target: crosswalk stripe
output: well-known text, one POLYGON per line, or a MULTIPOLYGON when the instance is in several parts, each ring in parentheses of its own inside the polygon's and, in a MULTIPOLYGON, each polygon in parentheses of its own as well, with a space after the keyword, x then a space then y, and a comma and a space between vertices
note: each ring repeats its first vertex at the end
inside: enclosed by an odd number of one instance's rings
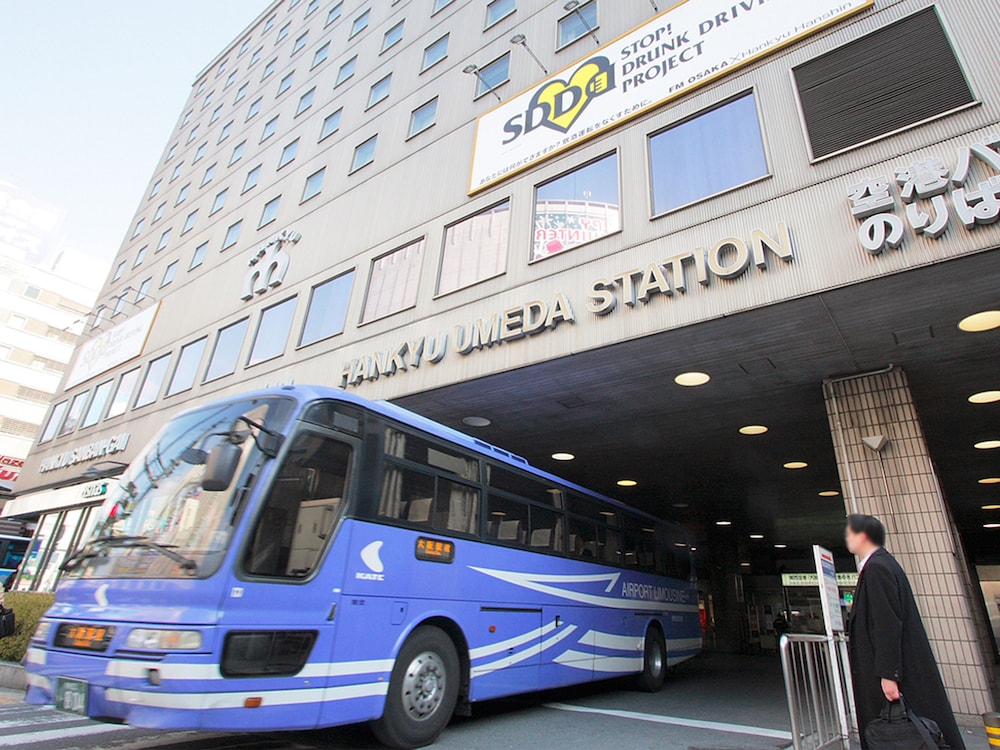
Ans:
POLYGON ((35 732, 23 732, 18 734, 0 735, 0 745, 17 747, 35 744, 52 742, 86 736, 117 732, 128 729, 126 726, 111 724, 87 724, 87 725, 71 728, 47 730, 35 732))

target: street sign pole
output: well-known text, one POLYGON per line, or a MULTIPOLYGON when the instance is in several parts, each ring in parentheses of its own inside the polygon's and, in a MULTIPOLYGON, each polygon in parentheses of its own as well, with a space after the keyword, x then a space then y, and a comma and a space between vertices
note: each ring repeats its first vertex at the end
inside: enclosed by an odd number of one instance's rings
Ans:
POLYGON ((817 573, 819 577, 819 588, 831 664, 836 667, 835 671, 838 676, 834 681, 834 687, 842 736, 845 743, 849 743, 855 713, 853 705, 853 684, 851 678, 845 633, 846 629, 840 602, 839 585, 833 555, 829 550, 816 545, 813 548, 817 573))

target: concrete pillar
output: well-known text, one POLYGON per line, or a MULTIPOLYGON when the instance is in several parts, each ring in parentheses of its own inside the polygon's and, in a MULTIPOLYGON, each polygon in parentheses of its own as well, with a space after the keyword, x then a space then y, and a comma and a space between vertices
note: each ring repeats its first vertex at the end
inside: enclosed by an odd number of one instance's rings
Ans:
POLYGON ((895 555, 908 574, 953 707, 963 724, 978 723, 981 713, 994 710, 986 650, 981 631, 981 613, 977 608, 966 558, 939 483, 905 373, 895 369, 825 382, 824 392, 847 512, 867 513, 883 519, 889 534, 887 548, 895 555))

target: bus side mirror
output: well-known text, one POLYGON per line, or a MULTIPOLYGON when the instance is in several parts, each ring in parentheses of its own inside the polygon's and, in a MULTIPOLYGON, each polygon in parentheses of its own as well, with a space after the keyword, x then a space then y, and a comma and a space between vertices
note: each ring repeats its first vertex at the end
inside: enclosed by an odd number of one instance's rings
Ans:
POLYGON ((242 457, 242 450, 240 446, 230 442, 222 442, 211 449, 205 462, 205 467, 201 483, 202 489, 206 491, 224 491, 230 486, 242 457))

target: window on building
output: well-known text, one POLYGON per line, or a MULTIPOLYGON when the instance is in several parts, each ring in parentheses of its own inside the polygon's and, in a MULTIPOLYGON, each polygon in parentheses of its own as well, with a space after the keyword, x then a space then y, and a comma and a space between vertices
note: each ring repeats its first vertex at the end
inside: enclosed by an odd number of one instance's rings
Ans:
POLYGON ((170 284, 174 280, 179 262, 175 260, 168 264, 165 269, 160 285, 161 288, 170 284))
POLYGON ((147 299, 150 286, 153 278, 149 277, 142 281, 139 287, 136 291, 135 300, 136 304, 147 299))
POLYGON ((325 173, 325 166, 307 177, 306 180, 301 201, 304 202, 308 200, 321 192, 323 180, 325 173))
POLYGON ((339 70, 335 85, 338 86, 342 84, 354 75, 357 61, 357 55, 342 64, 339 70))
POLYGON ((335 22, 341 17, 343 8, 343 2, 337 2, 329 11, 325 23, 327 26, 335 22))
POLYGON ((219 65, 216 72, 215 76, 216 78, 226 71, 227 60, 223 60, 219 65))
POLYGON ((451 4, 454 0, 434 0, 432 11, 432 15, 436 13, 451 4))
POLYGON ((170 182, 172 182, 180 176, 183 164, 183 162, 179 162, 174 168, 169 179, 170 182))
POLYGON ((244 152, 246 141, 244 140, 234 146, 229 162, 229 166, 230 166, 237 162, 242 156, 244 152))
POLYGON ((249 47, 249 45, 251 40, 248 36, 242 43, 239 49, 237 56, 239 57, 246 53, 249 47))
POLYGON ((236 71, 232 71, 228 77, 224 86, 224 90, 228 89, 235 81, 237 73, 236 71))
POLYGON ((197 209, 188 214, 185 220, 184 224, 181 231, 181 235, 185 234, 193 229, 197 218, 198 211, 197 209))
POLYGON ((265 203, 262 212, 258 228, 261 228, 276 220, 280 203, 281 196, 279 195, 265 203))
POLYGON ((173 229, 167 228, 161 235, 160 239, 156 248, 155 252, 159 252, 164 249, 169 241, 172 230, 173 229))
POLYGON ((125 412, 134 393, 138 380, 140 372, 140 368, 135 368, 123 374, 119 380, 113 396, 105 419, 110 419, 119 416, 125 412))
POLYGON ((558 21, 557 46, 561 48, 568 45, 582 37, 590 34, 598 28, 598 15, 597 0, 590 0, 569 12, 558 21))
POLYGON ((113 385, 114 380, 109 380, 102 383, 95 388, 94 393, 80 427, 85 428, 95 425, 100 420, 109 399, 113 385))
POLYGON ((193 387, 208 339, 204 337, 181 347, 173 374, 167 387, 166 396, 170 396, 185 391, 189 390, 193 387))
POLYGON ((327 42, 315 51, 313 59, 309 69, 313 69, 324 62, 328 57, 331 43, 327 42))
POLYGON ((253 66, 261 59, 263 47, 261 46, 256 49, 252 54, 250 60, 248 64, 248 68, 253 66))
POLYGON ((165 158, 165 161, 168 162, 173 158, 176 153, 178 146, 177 142, 171 145, 165 158))
POLYGON ((184 115, 180 127, 184 127, 189 123, 191 118, 193 114, 193 110, 188 110, 184 115))
POLYGON ((308 40, 308 31, 296 38, 293 48, 290 54, 293 55, 297 53, 303 49, 306 45, 308 40))
POLYGON ((392 75, 389 74, 372 85, 370 89, 368 104, 369 108, 388 98, 390 90, 392 75))
POLYGON ((343 333, 354 275, 353 270, 313 287, 299 344, 305 346, 341 333, 343 333))
POLYGON ((207 148, 207 142, 203 142, 197 149, 192 160, 192 164, 196 163, 203 158, 207 148))
POLYGON ((197 246, 193 252, 191 261, 188 270, 191 270, 201 265, 204 261, 205 255, 206 255, 209 243, 206 241, 197 246))
POLYGON ((166 203, 165 201, 158 205, 153 215, 151 223, 155 223, 163 217, 165 211, 166 203))
POLYGON ((122 276, 128 261, 122 260, 117 266, 112 279, 113 282, 119 280, 122 276))
POLYGON ((354 19, 352 25, 351 32, 348 38, 352 38, 368 27, 370 19, 370 10, 366 10, 354 19))
POLYGON ((509 67, 510 55, 508 53, 478 70, 479 74, 476 78, 476 98, 495 90, 509 80, 509 67))
POLYGON ((275 44, 279 43, 285 38, 286 38, 290 30, 291 22, 288 22, 280 28, 275 40, 275 44))
MULTIPOLYGON (((53 407, 48 420, 42 432, 39 443, 47 442, 53 438, 57 429, 66 413, 68 406, 68 401, 62 401, 53 407)), ((1 350, 0 354, 4 354, 1 350)))
POLYGON ((338 109, 324 118, 319 139, 321 141, 339 130, 339 127, 342 113, 342 109, 338 109))
POLYGON ((262 97, 259 97, 251 103, 248 109, 248 113, 244 121, 248 121, 258 114, 260 110, 261 105, 262 97))
POLYGON ((27 285, 23 292, 23 296, 29 299, 38 299, 41 294, 41 290, 37 287, 32 285, 27 285))
POLYGON ((192 142, 196 139, 199 128, 196 124, 189 132, 186 142, 188 144, 192 142))
POLYGON ((373 162, 374 160, 377 138, 377 134, 356 147, 352 161, 351 172, 356 171, 373 162))
POLYGON ((155 402, 159 396, 171 359, 171 354, 166 354, 150 362, 147 369, 135 403, 135 409, 155 402))
POLYGON ((295 159, 299 142, 298 137, 295 140, 287 144, 282 150, 277 168, 280 169, 290 163, 295 159))
POLYGON ((11 313, 7 320, 8 327, 19 329, 24 329, 27 324, 27 318, 21 314, 11 313))
POLYGON ((383 39, 381 51, 384 52, 391 48, 402 40, 403 36, 405 20, 399 22, 385 32, 383 39))
POLYGON ((248 367, 283 355, 286 347, 292 321, 294 315, 296 298, 292 297, 262 311, 248 362, 248 367))
POLYGON ((156 196, 159 192, 160 187, 163 179, 157 179, 152 186, 148 197, 150 199, 156 196))
POLYGON ((209 125, 213 124, 220 118, 223 107, 223 105, 220 105, 214 109, 209 121, 209 125))
POLYGON ((319 8, 320 0, 310 0, 305 13, 305 18, 307 18, 319 8))
POLYGON ((510 213, 510 200, 505 201, 446 228, 437 294, 446 294, 496 276, 505 272, 508 248, 510 213))
POLYGON ((223 142, 231 133, 234 122, 231 120, 222 127, 217 143, 223 142))
POLYGON ((213 179, 215 171, 216 171, 217 163, 214 163, 207 167, 203 176, 200 186, 203 187, 209 183, 213 179))
POLYGON ((105 305, 101 305, 96 308, 93 321, 91 325, 91 330, 98 328, 106 319, 108 310, 105 305))
POLYGON ((146 255, 149 246, 143 246, 137 250, 132 266, 134 268, 142 263, 146 255))
POLYGON ((373 261, 366 294, 362 322, 366 323, 412 307, 416 304, 425 241, 422 237, 420 240, 382 256, 373 261))
POLYGON ((284 76, 279 83, 279 84, 276 96, 280 96, 291 88, 294 75, 294 70, 284 76))
POLYGON ((297 116, 308 110, 312 106, 315 93, 315 87, 306 92, 301 96, 297 106, 295 116, 297 116))
POLYGON ((241 192, 244 193, 255 187, 258 183, 262 165, 257 165, 248 172, 241 192))
POLYGON ((114 298, 114 305, 112 311, 112 318, 122 313, 127 300, 127 293, 123 292, 122 294, 114 298))
POLYGON ((447 34, 442 37, 425 48, 423 56, 422 72, 428 69, 445 58, 447 54, 449 39, 449 35, 447 34))
POLYGON ((57 437, 61 437, 74 431, 77 427, 87 402, 87 398, 90 394, 89 390, 75 395, 72 399, 64 420, 58 430, 57 437))
POLYGON ((813 158, 826 157, 948 113, 974 102, 975 97, 934 6, 930 6, 794 68, 793 73, 813 158))
POLYGON ((276 57, 268 61, 265 65, 262 71, 261 81, 266 80, 269 76, 273 74, 276 68, 277 60, 276 57))
POLYGON ((412 111, 409 126, 408 137, 411 137, 426 130, 435 124, 436 114, 438 99, 435 98, 412 111))
POLYGON ((228 187, 218 193, 215 197, 209 213, 210 216, 217 212, 223 208, 228 194, 228 187))
POLYGON ((276 15, 272 14, 265 22, 264 26, 262 30, 262 34, 266 34, 273 26, 276 19, 276 15))
POLYGON ((241 219, 228 227, 221 250, 225 250, 234 245, 238 242, 239 237, 242 224, 242 219, 241 219))
POLYGON ((755 99, 752 91, 651 136, 649 142, 654 216, 673 210, 746 184, 766 176, 768 169, 755 99))
POLYGON ((618 160, 617 153, 613 153, 536 187, 533 232, 533 246, 531 260, 538 260, 566 251, 621 230, 618 160))
POLYGON ((260 141, 262 142, 273 136, 276 130, 278 119, 277 115, 265 123, 260 141))
POLYGON ((243 100, 247 96, 249 83, 243 83, 238 89, 235 96, 234 101, 234 105, 238 103, 243 100))
POLYGON ((516 0, 493 0, 487 4, 486 15, 486 27, 490 27, 515 12, 516 8, 516 0))
POLYGON ((175 206, 179 205, 185 201, 188 195, 190 187, 190 183, 187 183, 179 190, 177 199, 175 202, 175 206))
POLYGON ((140 234, 143 228, 144 223, 144 219, 140 219, 135 225, 132 233, 130 238, 134 238, 140 234))
POLYGON ((206 372, 204 382, 209 382, 230 375, 235 371, 248 324, 249 319, 245 318, 219 330, 206 372))

